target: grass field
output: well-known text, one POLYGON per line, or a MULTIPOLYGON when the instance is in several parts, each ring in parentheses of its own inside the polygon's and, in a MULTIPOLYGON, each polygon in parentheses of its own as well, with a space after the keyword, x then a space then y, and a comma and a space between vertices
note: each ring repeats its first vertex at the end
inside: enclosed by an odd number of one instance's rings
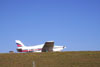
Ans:
POLYGON ((78 52, 55 52, 39 53, 6 53, 0 54, 0 67, 33 67, 33 61, 35 62, 35 66, 38 67, 100 67, 100 51, 80 51, 78 52))

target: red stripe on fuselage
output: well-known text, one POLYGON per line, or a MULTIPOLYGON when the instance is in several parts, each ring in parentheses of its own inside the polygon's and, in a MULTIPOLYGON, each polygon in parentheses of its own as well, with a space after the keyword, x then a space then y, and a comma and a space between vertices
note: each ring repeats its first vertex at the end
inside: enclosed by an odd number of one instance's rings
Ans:
POLYGON ((22 50, 22 52, 30 52, 27 50, 22 50))
POLYGON ((38 50, 38 51, 43 49, 33 49, 31 50, 22 50, 22 52, 31 52, 32 51, 33 52, 38 50))
POLYGON ((33 49, 36 50, 43 50, 41 48, 39 49, 33 49))

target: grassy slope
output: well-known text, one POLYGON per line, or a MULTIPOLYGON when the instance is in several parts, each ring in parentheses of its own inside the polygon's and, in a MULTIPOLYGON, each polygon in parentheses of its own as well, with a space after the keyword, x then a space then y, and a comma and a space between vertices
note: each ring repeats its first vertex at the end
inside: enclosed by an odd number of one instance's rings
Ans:
POLYGON ((35 61, 35 63, 36 67, 100 67, 100 51, 91 51, 87 52, 52 52, 48 53, 50 52, 46 53, 15 53, 9 54, 11 53, 5 54, 0 54, 0 67, 32 67, 32 62, 35 61))

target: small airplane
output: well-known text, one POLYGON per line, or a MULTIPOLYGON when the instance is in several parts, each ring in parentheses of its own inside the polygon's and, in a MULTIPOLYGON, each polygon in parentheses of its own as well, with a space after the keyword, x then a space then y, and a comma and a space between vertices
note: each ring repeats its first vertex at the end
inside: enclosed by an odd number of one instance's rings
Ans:
POLYGON ((16 43, 18 48, 17 49, 18 52, 56 52, 61 51, 65 48, 67 47, 64 46, 54 46, 54 41, 49 41, 44 43, 46 44, 44 44, 33 46, 26 46, 19 40, 15 40, 16 43))

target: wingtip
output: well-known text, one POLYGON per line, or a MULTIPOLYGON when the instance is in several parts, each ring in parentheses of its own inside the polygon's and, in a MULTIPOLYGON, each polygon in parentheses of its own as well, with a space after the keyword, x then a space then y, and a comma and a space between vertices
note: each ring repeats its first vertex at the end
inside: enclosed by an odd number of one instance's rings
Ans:
POLYGON ((53 41, 46 41, 49 42, 55 42, 53 41))

